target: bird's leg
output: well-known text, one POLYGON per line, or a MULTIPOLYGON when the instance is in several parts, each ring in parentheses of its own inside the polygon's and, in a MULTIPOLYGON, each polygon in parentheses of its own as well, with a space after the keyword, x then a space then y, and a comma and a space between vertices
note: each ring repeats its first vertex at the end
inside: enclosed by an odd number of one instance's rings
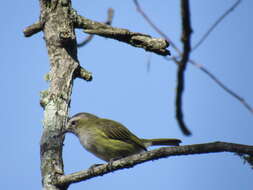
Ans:
POLYGON ((89 170, 90 175, 94 176, 95 174, 94 168, 98 166, 102 165, 104 164, 92 164, 94 165, 90 166, 88 170, 89 170))
POLYGON ((124 157, 117 157, 119 158, 114 158, 110 159, 108 163, 107 164, 107 168, 110 172, 113 168, 112 165, 113 162, 122 158, 124 157))
POLYGON ((107 168, 110 172, 112 169, 112 164, 114 160, 115 162, 115 159, 110 159, 110 160, 107 164, 107 168))

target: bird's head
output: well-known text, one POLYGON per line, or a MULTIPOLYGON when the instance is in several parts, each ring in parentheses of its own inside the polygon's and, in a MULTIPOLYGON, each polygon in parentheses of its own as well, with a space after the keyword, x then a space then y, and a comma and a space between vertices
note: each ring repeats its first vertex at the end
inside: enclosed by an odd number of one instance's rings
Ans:
POLYGON ((69 132, 74 133, 82 126, 84 126, 87 121, 93 119, 97 119, 98 117, 94 115, 89 113, 82 112, 77 114, 76 114, 70 118, 69 118, 66 128, 66 132, 69 132))

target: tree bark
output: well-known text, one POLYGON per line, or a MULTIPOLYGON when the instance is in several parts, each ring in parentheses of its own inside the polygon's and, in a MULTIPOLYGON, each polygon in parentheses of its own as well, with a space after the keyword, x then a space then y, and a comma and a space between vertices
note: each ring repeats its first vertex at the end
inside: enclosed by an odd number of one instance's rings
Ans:
POLYGON ((50 60, 50 71, 48 75, 48 79, 50 82, 50 88, 42 93, 41 104, 45 110, 44 112, 43 133, 40 144, 41 150, 41 170, 43 189, 50 190, 59 190, 66 189, 66 186, 56 186, 52 184, 52 180, 58 176, 64 174, 62 155, 62 150, 64 137, 60 134, 66 124, 72 89, 72 85, 75 72, 79 66, 77 55, 76 37, 75 35, 73 23, 71 19, 71 7, 69 1, 51 1, 50 5, 45 1, 41 1, 41 20, 44 24, 43 28, 44 32, 44 37, 48 51, 48 53, 50 60))

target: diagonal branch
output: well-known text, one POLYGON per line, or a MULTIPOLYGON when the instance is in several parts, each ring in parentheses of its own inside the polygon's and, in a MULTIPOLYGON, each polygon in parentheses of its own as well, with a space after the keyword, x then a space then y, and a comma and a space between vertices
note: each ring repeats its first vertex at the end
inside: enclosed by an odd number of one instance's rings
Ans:
POLYGON ((253 156, 253 146, 223 142, 213 142, 211 143, 189 145, 174 147, 165 147, 149 151, 124 158, 113 162, 92 167, 90 169, 73 173, 72 174, 59 176, 55 181, 55 185, 67 185, 75 183, 89 179, 97 176, 101 176, 108 173, 121 169, 134 167, 134 166, 148 161, 155 160, 172 156, 186 155, 203 154, 209 153, 228 152, 236 153, 240 155, 253 156))
POLYGON ((245 108, 249 110, 252 114, 253 113, 253 109, 245 100, 245 99, 240 96, 233 91, 224 84, 213 74, 209 71, 202 65, 197 63, 193 60, 188 61, 193 65, 198 68, 206 74, 219 86, 225 91, 240 102, 241 104, 245 106, 245 108))
POLYGON ((196 50, 207 38, 210 34, 227 15, 229 15, 229 13, 231 13, 241 2, 241 0, 237 0, 231 7, 222 14, 206 32, 194 46, 192 49, 192 51, 196 50))
POLYGON ((79 48, 85 46, 87 44, 93 39, 94 35, 90 35, 92 34, 89 35, 81 42, 77 44, 78 49, 79 48))
POLYGON ((134 32, 132 32, 126 29, 117 28, 109 26, 109 25, 98 22, 93 21, 83 17, 79 15, 76 15, 75 26, 77 28, 83 28, 85 33, 91 34, 95 34, 103 37, 110 38, 123 42, 127 43, 135 47, 143 48, 147 51, 149 51, 163 56, 170 55, 170 51, 166 49, 169 45, 169 44, 166 40, 159 38, 153 38, 150 36, 145 34, 134 32))

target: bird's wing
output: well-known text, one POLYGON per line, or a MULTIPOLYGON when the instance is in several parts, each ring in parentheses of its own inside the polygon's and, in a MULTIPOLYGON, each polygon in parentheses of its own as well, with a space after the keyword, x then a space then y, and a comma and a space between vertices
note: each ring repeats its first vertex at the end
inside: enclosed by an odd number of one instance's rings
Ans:
POLYGON ((134 144, 141 148, 141 149, 146 150, 146 148, 143 143, 141 139, 140 139, 136 136, 124 126, 122 124, 112 120, 104 119, 100 119, 98 120, 97 121, 97 125, 101 127, 103 131, 108 138, 119 140, 129 143, 134 144))

